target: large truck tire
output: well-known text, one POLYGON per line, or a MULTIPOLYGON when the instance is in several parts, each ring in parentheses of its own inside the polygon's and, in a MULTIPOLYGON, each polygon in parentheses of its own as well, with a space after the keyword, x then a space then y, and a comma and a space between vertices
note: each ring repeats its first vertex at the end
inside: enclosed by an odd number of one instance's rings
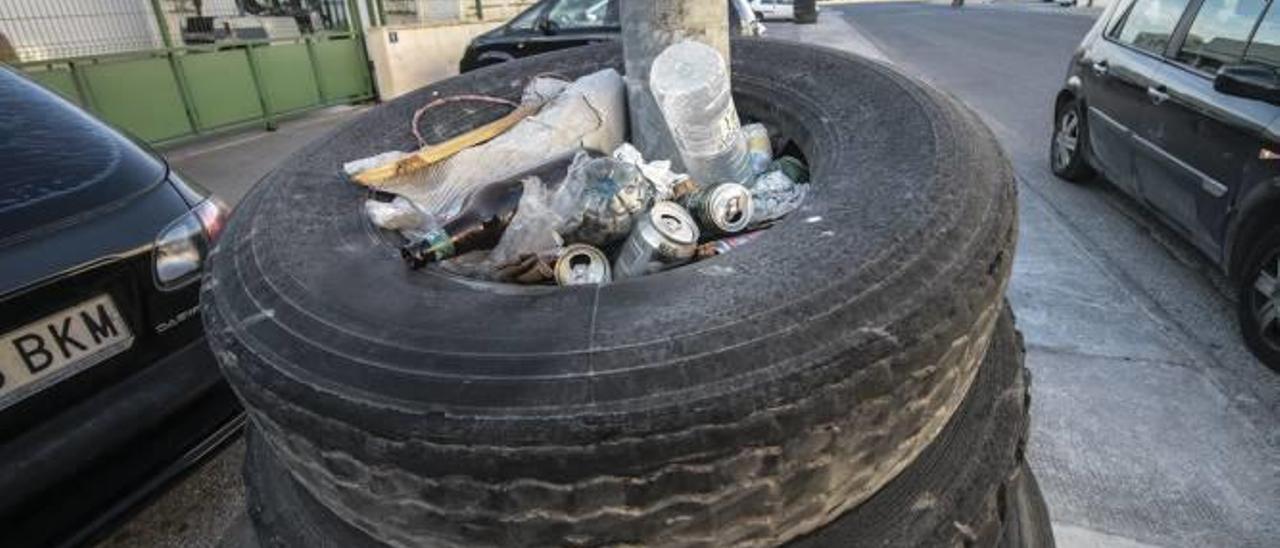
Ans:
MULTIPOLYGON (((872 497, 819 530, 789 543, 787 548, 850 548, 862 546, 986 546, 1006 548, 1053 548, 1051 528, 1039 489, 1024 460, 1027 439, 1029 374, 1023 366, 1023 352, 1009 316, 997 328, 997 333, 969 396, 938 437, 911 465, 872 497)), ((257 435, 250 432, 244 473, 251 503, 249 510, 263 547, 313 546, 317 547, 372 548, 384 545, 339 519, 303 489, 257 435)))
MULTIPOLYGON (((804 207, 749 246, 694 265, 601 286, 558 288, 509 286, 459 278, 438 270, 408 271, 390 238, 372 228, 361 211, 365 192, 339 175, 342 162, 415 144, 409 126, 413 111, 433 97, 474 92, 515 98, 530 77, 548 72, 570 77, 623 63, 616 45, 592 46, 489 67, 424 88, 375 109, 285 161, 241 202, 212 255, 203 286, 204 319, 223 371, 245 404, 261 445, 298 486, 344 526, 391 546, 526 545, 764 546, 781 544, 820 528, 880 491, 930 446, 969 392, 1001 315, 1016 236, 1014 177, 988 129, 956 101, 887 67, 840 51, 762 39, 734 42, 733 86, 739 111, 793 139, 809 161, 814 186, 804 207)), ((427 116, 425 134, 452 135, 501 115, 503 110, 482 107, 427 116)))

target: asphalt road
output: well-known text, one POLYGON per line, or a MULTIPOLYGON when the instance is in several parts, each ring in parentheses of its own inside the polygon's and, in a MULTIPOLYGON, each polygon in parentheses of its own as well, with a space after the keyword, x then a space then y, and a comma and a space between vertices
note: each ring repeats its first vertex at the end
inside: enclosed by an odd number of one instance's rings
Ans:
POLYGON ((865 4, 824 9, 824 16, 838 16, 888 61, 951 93, 975 109, 994 130, 1019 174, 1022 232, 1010 297, 1028 342, 1028 365, 1034 373, 1031 459, 1049 502, 1061 546, 1275 546, 1280 536, 1280 377, 1260 364, 1242 347, 1228 285, 1213 265, 1137 205, 1102 181, 1077 187, 1055 180, 1047 166, 1053 99, 1065 75, 1068 59, 1097 14, 1038 5, 975 6, 958 10, 929 4, 865 4))

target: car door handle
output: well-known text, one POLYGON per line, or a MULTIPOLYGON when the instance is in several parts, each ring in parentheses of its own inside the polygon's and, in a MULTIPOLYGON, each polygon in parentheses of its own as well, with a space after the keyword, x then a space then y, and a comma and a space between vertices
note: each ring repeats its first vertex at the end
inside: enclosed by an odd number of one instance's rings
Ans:
POLYGON ((1097 61, 1092 64, 1092 69, 1095 75, 1099 77, 1102 77, 1106 75, 1109 69, 1109 63, 1105 60, 1100 60, 1102 61, 1097 61))
POLYGON ((1146 92, 1149 99, 1153 104, 1158 105, 1166 101, 1169 97, 1167 90, 1162 84, 1158 86, 1154 86, 1148 87, 1146 92))

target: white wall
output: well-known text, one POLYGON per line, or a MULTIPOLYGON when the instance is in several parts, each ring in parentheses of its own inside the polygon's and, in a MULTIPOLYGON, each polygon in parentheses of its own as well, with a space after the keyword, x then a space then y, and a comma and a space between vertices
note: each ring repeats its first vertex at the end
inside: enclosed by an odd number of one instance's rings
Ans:
POLYGON ((458 66, 467 45, 472 38, 497 26, 497 22, 463 24, 458 23, 429 26, 398 26, 368 29, 367 46, 381 100, 388 100, 431 83, 458 74, 458 66), (393 33, 397 41, 390 41, 393 33))

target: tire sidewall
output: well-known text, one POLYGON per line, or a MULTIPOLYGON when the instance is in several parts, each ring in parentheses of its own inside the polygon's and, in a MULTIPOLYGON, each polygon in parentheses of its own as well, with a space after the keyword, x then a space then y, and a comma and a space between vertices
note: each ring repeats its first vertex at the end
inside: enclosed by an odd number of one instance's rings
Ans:
POLYGON ((1257 294, 1253 285, 1264 266, 1264 262, 1275 257, 1280 251, 1280 226, 1266 232, 1253 247, 1243 269, 1237 288, 1237 312, 1242 334, 1248 348, 1263 364, 1280 373, 1280 348, 1264 340, 1254 312, 1257 294))
POLYGON ((1055 112, 1049 151, 1049 160, 1051 171, 1060 178, 1073 182, 1081 182, 1092 174, 1091 169, 1086 162, 1086 149, 1088 145, 1086 120, 1082 102, 1077 98, 1072 98, 1061 105, 1055 112), (1059 166, 1057 161, 1058 143, 1058 134, 1062 127, 1063 119, 1067 113, 1074 111, 1077 122, 1077 144, 1069 162, 1064 166, 1059 166))

